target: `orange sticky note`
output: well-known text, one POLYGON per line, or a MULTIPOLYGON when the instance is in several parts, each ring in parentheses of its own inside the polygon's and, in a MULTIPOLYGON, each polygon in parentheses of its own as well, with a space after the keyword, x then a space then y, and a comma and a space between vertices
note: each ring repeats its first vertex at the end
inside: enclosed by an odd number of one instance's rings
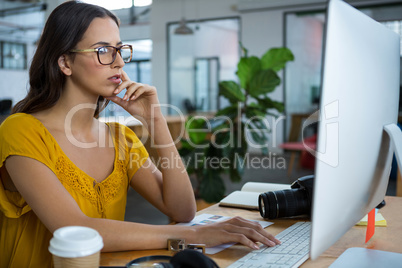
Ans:
POLYGON ((374 235, 375 231, 375 208, 369 212, 368 215, 368 219, 366 233, 366 238, 365 243, 367 243, 371 238, 374 235))

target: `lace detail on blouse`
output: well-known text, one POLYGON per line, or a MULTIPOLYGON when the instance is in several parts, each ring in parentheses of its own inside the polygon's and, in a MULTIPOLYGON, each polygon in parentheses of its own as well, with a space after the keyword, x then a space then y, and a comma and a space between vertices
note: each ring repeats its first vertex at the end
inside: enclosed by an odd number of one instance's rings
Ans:
POLYGON ((84 172, 78 168, 65 156, 59 156, 56 162, 55 168, 56 170, 57 176, 65 188, 72 189, 80 194, 92 204, 98 208, 98 212, 104 217, 105 208, 116 196, 121 189, 121 185, 125 185, 124 181, 126 177, 127 170, 123 161, 115 161, 115 166, 111 174, 106 179, 99 183, 96 183, 96 181, 84 172))

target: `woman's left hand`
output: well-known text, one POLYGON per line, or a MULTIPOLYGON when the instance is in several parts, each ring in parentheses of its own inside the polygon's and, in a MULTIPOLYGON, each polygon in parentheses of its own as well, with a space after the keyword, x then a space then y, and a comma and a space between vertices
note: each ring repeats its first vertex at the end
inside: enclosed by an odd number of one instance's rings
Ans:
POLYGON ((121 80, 122 78, 122 83, 113 91, 114 96, 106 97, 105 98, 110 100, 119 105, 132 115, 138 119, 138 120, 148 122, 157 116, 161 115, 159 102, 156 89, 155 87, 144 84, 138 83, 131 81, 126 73, 122 70, 121 80), (123 98, 117 96, 125 87, 127 90, 123 98))

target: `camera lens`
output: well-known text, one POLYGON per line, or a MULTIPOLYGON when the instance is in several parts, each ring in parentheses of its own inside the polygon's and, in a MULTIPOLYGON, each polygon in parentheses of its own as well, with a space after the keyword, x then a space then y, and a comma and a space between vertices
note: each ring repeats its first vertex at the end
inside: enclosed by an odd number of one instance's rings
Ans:
POLYGON ((260 194, 259 199, 259 209, 260 213, 263 218, 274 219, 284 217, 289 217, 307 214, 311 213, 310 212, 310 200, 307 191, 303 189, 288 189, 284 190, 274 191, 260 194))

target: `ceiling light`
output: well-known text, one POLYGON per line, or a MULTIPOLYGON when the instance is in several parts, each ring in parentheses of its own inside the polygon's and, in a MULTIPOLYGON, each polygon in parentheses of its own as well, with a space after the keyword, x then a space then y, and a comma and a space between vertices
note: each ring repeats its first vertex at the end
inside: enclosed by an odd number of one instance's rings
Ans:
POLYGON ((179 25, 178 28, 175 29, 174 33, 178 35, 189 35, 193 34, 193 30, 189 27, 187 26, 185 18, 183 17, 181 20, 179 25))
POLYGON ((193 34, 193 30, 189 27, 187 26, 186 21, 184 17, 185 9, 185 1, 183 0, 181 2, 181 8, 182 18, 179 24, 178 28, 175 29, 174 33, 178 35, 189 35, 193 34))

